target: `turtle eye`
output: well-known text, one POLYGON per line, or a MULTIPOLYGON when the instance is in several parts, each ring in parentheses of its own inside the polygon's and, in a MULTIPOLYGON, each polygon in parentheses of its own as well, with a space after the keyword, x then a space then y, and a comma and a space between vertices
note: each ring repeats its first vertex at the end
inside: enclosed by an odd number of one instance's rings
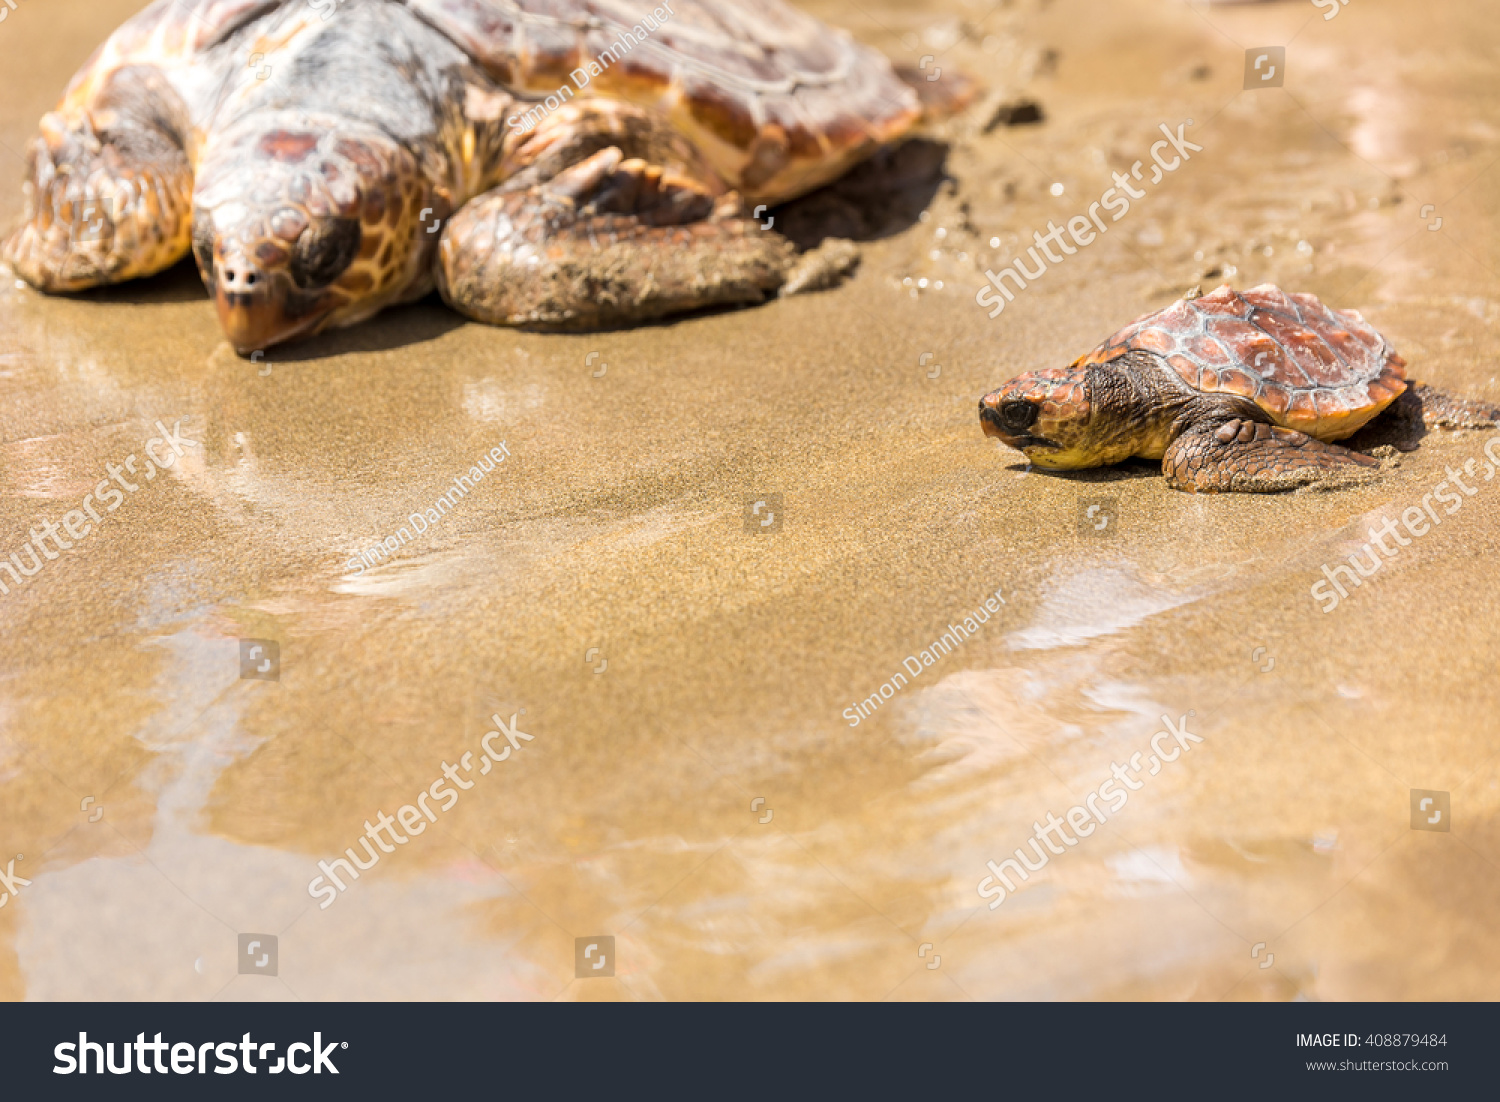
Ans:
POLYGON ((335 218, 316 222, 299 236, 293 249, 290 271, 295 282, 303 289, 321 288, 334 282, 350 265, 359 251, 362 238, 361 226, 357 219, 335 218))
POLYGON ((1019 433, 1028 429, 1035 423, 1038 413, 1037 407, 1030 402, 1019 399, 1010 399, 1002 403, 999 412, 1001 423, 1008 430, 1019 433))

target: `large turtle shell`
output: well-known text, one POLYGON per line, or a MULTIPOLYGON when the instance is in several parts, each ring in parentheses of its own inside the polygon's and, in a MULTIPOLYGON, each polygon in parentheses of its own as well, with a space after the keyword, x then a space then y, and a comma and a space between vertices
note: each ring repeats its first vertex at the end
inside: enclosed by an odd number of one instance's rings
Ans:
POLYGON ((669 7, 653 0, 405 0, 410 9, 451 38, 482 65, 495 81, 513 90, 542 98, 565 88, 570 96, 613 96, 659 111, 693 142, 725 180, 752 202, 781 202, 835 179, 877 146, 900 136, 919 120, 921 109, 915 92, 897 77, 886 57, 779 0, 670 0, 669 7), (641 40, 579 90, 569 75, 613 50, 626 32, 641 40))
MULTIPOLYGON (((885 56, 780 0, 321 0, 303 13, 302 27, 316 27, 349 5, 385 3, 404 7, 456 43, 495 83, 534 102, 556 104, 586 97, 613 97, 658 111, 693 143, 729 186, 753 203, 782 202, 834 180, 880 145, 900 137, 921 118, 917 92, 899 79, 885 56), (580 67, 590 79, 581 87, 571 76, 580 67)), ((64 104, 82 104, 116 68, 139 61, 178 68, 194 62, 208 48, 243 30, 253 32, 259 19, 308 0, 157 0, 119 29, 75 78, 64 104)), ((330 90, 330 108, 337 108, 339 94, 358 95, 359 89, 330 90)), ((257 41, 246 48, 269 54, 279 43, 257 41)))
POLYGON ((1208 295, 1184 300, 1133 321, 1076 362, 1081 365, 1107 363, 1135 350, 1155 353, 1186 385, 1201 392, 1235 394, 1255 402, 1277 423, 1326 441, 1348 437, 1406 390, 1405 362, 1355 310, 1332 310, 1311 294, 1287 294, 1268 282, 1239 294, 1226 284, 1208 295))

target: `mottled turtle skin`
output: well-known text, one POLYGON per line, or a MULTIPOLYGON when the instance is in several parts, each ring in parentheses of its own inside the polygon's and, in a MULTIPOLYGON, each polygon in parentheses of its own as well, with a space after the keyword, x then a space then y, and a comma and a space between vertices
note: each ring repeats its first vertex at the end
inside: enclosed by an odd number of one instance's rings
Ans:
POLYGON ((1240 293, 1225 285, 1207 295, 1192 295, 1134 321, 1069 366, 1023 374, 980 400, 983 431, 1024 452, 1035 466, 1053 469, 1091 468, 1135 457, 1159 460, 1172 487, 1197 492, 1268 492, 1359 481, 1380 466, 1378 459, 1338 445, 1403 398, 1403 414, 1447 427, 1486 427, 1500 416, 1495 409, 1408 383, 1404 359, 1354 310, 1332 310, 1311 294, 1289 294, 1268 283, 1240 293))
POLYGON ((759 301, 782 284, 794 259, 790 244, 746 215, 748 208, 785 201, 828 182, 920 120, 923 104, 883 56, 776 0, 159 0, 117 29, 77 75, 30 145, 25 217, 0 250, 17 274, 45 292, 70 292, 154 274, 192 251, 229 340, 241 353, 368 317, 386 305, 416 299, 437 286, 455 308, 480 321, 555 329, 620 325, 697 307, 759 301))

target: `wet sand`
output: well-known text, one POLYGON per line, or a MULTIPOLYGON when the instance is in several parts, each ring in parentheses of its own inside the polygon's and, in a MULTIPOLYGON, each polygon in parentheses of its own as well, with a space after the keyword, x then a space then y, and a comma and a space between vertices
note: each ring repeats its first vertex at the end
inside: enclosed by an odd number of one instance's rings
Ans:
MULTIPOLYGON (((1308 592, 1321 573, 1482 450, 1487 434, 1431 435, 1380 483, 1328 495, 1198 497, 1172 492, 1146 463, 1069 477, 1034 473, 977 429, 976 397, 1015 372, 1070 361, 1124 322, 1201 284, 1276 282, 1364 312, 1428 383, 1500 402, 1496 28, 1486 11, 1355 0, 1330 22, 1308 2, 1205 8, 1161 0, 845 5, 807 6, 912 66, 925 54, 993 82, 985 103, 927 136, 951 145, 924 219, 864 245, 860 272, 836 291, 626 332, 563 337, 482 328, 427 302, 249 363, 232 355, 190 270, 70 301, 0 284, 0 554, 79 504, 101 477, 180 417, 196 446, 0 606, 0 855, 31 881, 0 910, 0 993, 11 999, 827 999, 1464 999, 1500 997, 1493 927, 1500 903, 1494 567, 1500 486, 1488 483, 1327 614, 1308 592), (1189 118, 1196 151, 1096 242, 1052 269, 991 321, 974 294, 1034 231, 1081 213, 1154 142, 1189 118), (1172 718, 1188 714, 1198 742, 992 911, 975 888, 1050 812, 1063 816, 1172 718), (322 910, 307 886, 329 860, 479 747, 496 713, 533 736, 322 910), (513 453, 439 524, 357 578, 346 561, 399 528, 502 440, 513 453), (842 715, 998 589, 1000 613, 854 727, 842 715), (1286 87, 1242 91, 1245 48, 1288 43, 1286 87), (237 933, 278 935, 278 977, 237 974, 237 933), (576 979, 575 938, 615 937, 615 977, 576 979), (280 681, 241 680, 238 638, 279 643, 280 681), (1412 830, 1411 789, 1450 793, 1451 832, 1412 830), (1026 96, 1042 104, 1042 124, 984 128, 996 104, 1026 96), (782 495, 776 531, 746 531, 746 500, 782 495)), ((0 123, 0 176, 19 179, 19 151, 76 66, 136 4, 22 3, 0 29, 8 92, 0 123)), ((0 188, 0 225, 18 217, 19 188, 0 188)))

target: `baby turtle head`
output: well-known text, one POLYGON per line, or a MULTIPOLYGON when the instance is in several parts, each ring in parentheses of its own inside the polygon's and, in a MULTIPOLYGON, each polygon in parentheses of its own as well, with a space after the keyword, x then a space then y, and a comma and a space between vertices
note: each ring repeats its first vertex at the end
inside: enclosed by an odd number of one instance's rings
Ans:
POLYGON ((1035 466, 1052 469, 1074 469, 1094 466, 1111 461, 1101 457, 1102 445, 1092 439, 1089 367, 1076 364, 1062 369, 1049 369, 1020 375, 980 400, 979 415, 984 433, 1024 453, 1035 466))
POLYGON ((215 141, 203 158, 194 198, 193 252, 227 338, 242 355, 335 325, 350 324, 366 318, 397 297, 424 291, 438 234, 423 232, 425 225, 437 230, 447 206, 431 196, 411 154, 389 138, 336 120, 314 120, 300 114, 278 113, 249 118, 215 141))

